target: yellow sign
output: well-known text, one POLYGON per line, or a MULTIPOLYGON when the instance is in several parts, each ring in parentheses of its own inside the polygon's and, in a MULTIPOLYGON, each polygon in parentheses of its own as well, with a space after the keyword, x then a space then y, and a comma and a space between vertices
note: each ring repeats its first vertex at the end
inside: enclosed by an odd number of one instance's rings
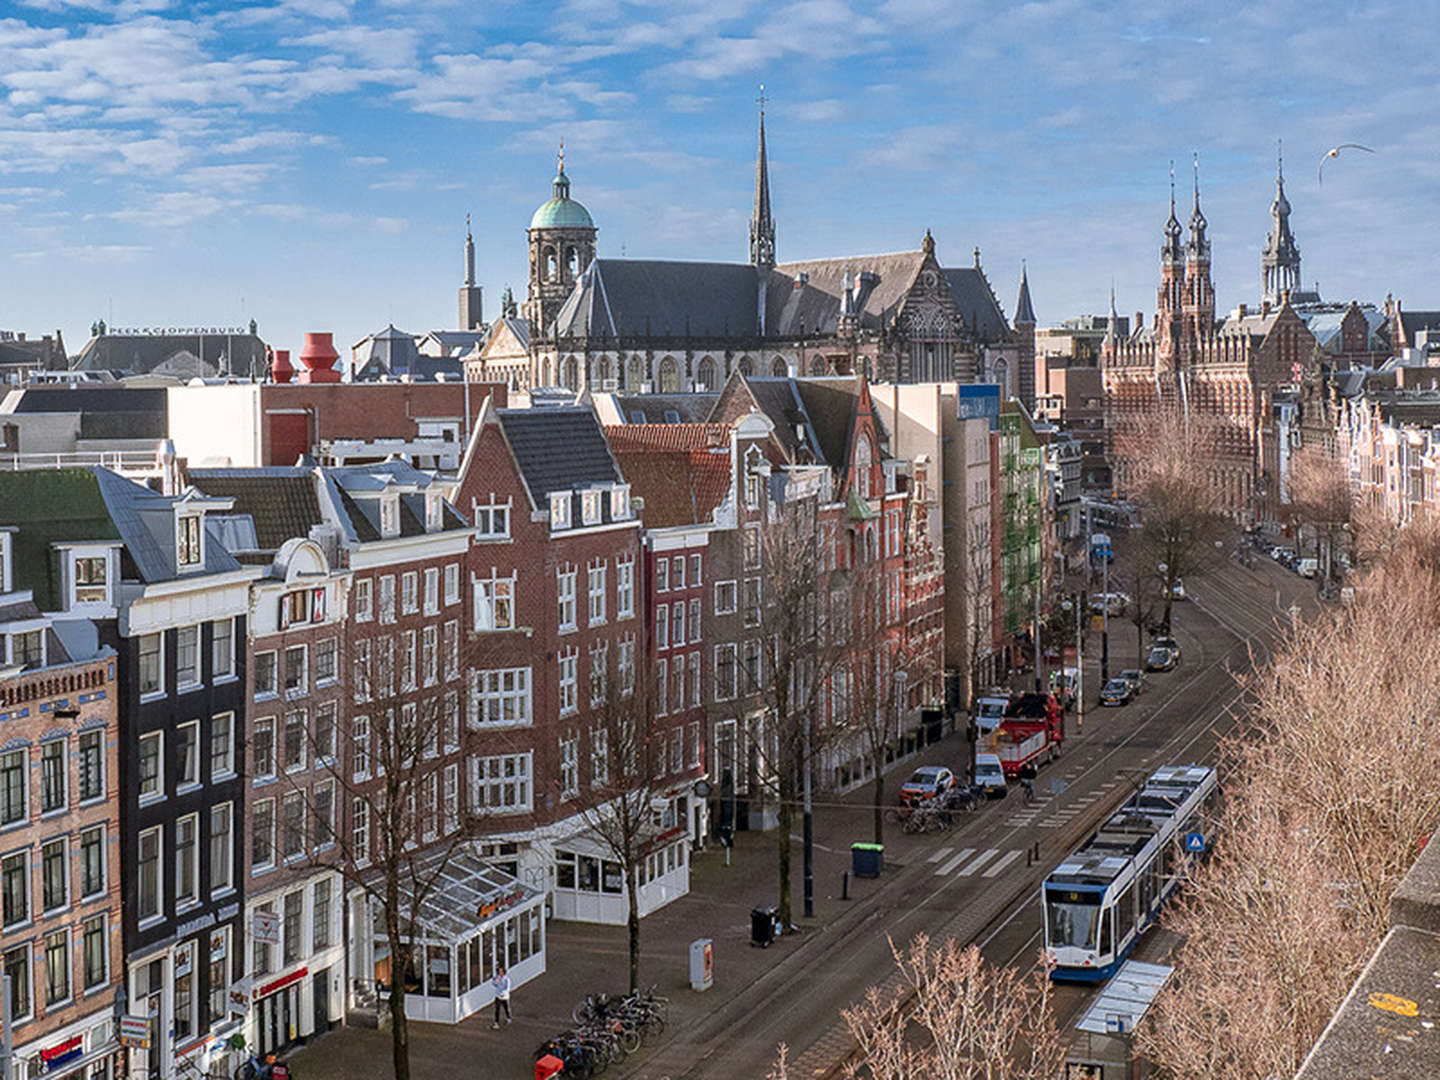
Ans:
POLYGON ((1369 996, 1368 1003, 1373 1007, 1392 1012, 1405 1017, 1415 1017, 1419 1014, 1416 1002, 1387 993, 1373 993, 1369 996))

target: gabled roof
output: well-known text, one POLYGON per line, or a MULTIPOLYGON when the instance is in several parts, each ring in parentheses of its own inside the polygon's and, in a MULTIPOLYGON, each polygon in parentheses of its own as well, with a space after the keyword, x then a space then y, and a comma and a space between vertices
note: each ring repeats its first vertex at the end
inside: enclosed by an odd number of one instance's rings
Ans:
POLYGON ((213 376, 221 370, 222 358, 228 360, 228 372, 237 375, 264 374, 267 370, 266 343, 254 334, 125 335, 106 334, 89 340, 71 365, 72 370, 119 370, 143 374, 153 372, 187 376, 200 375, 213 376))
POLYGON ((572 406, 537 409, 498 409, 496 413, 516 464, 538 508, 546 508, 551 492, 583 489, 592 485, 622 483, 623 479, 610 450, 599 422, 592 409, 572 406))
POLYGON ((612 452, 617 455, 624 453, 661 453, 701 451, 728 447, 729 425, 721 423, 662 423, 658 424, 629 424, 604 427, 604 431, 612 452))
POLYGON ((729 490, 732 476, 727 425, 720 424, 644 425, 609 426, 605 430, 618 465, 633 493, 644 499, 642 519, 647 528, 707 524, 729 490))
POLYGON ((478 329, 476 330, 430 330, 423 336, 418 347, 423 348, 427 342, 434 342, 440 349, 443 356, 454 358, 459 357, 483 345, 490 331, 478 329))
POLYGON ((954 298, 958 312, 980 343, 992 345, 1009 341, 1011 329, 983 271, 978 267, 943 268, 942 273, 954 298))
POLYGON ((495 321, 492 325, 489 333, 480 349, 482 355, 487 355, 493 347, 497 347, 507 336, 511 337, 521 350, 528 350, 530 343, 530 325, 527 319, 505 317, 495 321))
POLYGON ((787 377, 771 377, 745 376, 736 369, 726 384, 710 416, 711 422, 724 422, 754 410, 764 413, 774 426, 773 436, 788 461, 797 464, 806 453, 815 460, 821 458, 822 451, 795 387, 795 381, 787 377))
POLYGON ((909 293, 927 257, 923 251, 904 252, 823 259, 780 264, 771 272, 767 285, 767 335, 784 337, 833 333, 837 329, 846 286, 860 284, 860 292, 854 296, 862 328, 879 329, 888 326, 909 293))
POLYGON ((301 467, 263 467, 238 469, 193 469, 189 471, 190 482, 208 495, 234 499, 234 513, 246 515, 252 520, 257 548, 269 552, 277 551, 288 539, 308 537, 312 527, 323 522, 313 470, 301 467))
MULTIPOLYGON (((98 466, 94 471, 111 518, 122 539, 141 579, 149 584, 179 578, 175 537, 175 505, 186 497, 165 496, 98 466)), ((218 574, 240 569, 242 565, 220 544, 207 542, 203 545, 205 553, 204 574, 218 574)))
POLYGON ((1440 330, 1440 311, 1433 310, 1427 311, 1407 311, 1402 308, 1398 313, 1401 328, 1405 344, 1413 344, 1416 334, 1423 330, 1440 330))
POLYGON ((614 401, 624 423, 670 424, 677 423, 669 414, 677 415, 681 424, 703 423, 707 421, 720 395, 718 391, 711 393, 629 395, 616 395, 614 401), (644 418, 638 421, 634 419, 636 413, 644 418))
POLYGON ((556 316, 556 335, 626 337, 643 336, 720 337, 753 334, 757 329, 756 269, 748 264, 615 259, 594 259, 556 316))
POLYGON ((821 451, 822 458, 832 469, 843 470, 848 465, 847 452, 861 393, 862 381, 854 377, 835 377, 831 378, 810 378, 794 380, 795 389, 802 403, 821 451))

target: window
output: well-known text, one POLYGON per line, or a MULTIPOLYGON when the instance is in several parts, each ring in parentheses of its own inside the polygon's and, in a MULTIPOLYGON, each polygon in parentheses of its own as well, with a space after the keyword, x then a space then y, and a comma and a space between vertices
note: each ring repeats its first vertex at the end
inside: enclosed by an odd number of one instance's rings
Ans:
POLYGON ((669 704, 668 681, 668 661, 664 659, 657 660, 654 708, 656 717, 668 714, 669 704))
POLYGON ((27 786, 28 754, 27 750, 16 750, 0 756, 0 825, 7 825, 27 819, 29 814, 27 786))
POLYGON ((208 1007, 208 1014, 213 1024, 227 1015, 227 1002, 230 982, 227 972, 229 952, 229 928, 221 926, 211 931, 209 937, 209 983, 210 993, 208 1007))
POLYGON ((362 780, 369 777, 371 764, 371 754, 369 720, 367 715, 355 716, 352 722, 352 761, 355 780, 362 780))
POLYGON ((200 784, 199 764, 199 747, 200 725, 197 720, 176 726, 176 750, 177 787, 181 788, 200 784))
POLYGON ((199 515, 188 515, 177 518, 177 560, 180 568, 198 566, 202 559, 201 536, 201 519, 199 515))
POLYGON ((369 805, 363 797, 357 795, 352 801, 352 854, 357 865, 364 865, 369 862, 370 846, 370 833, 369 829, 370 811, 369 805))
POLYGON ((515 575, 503 578, 493 576, 488 579, 477 579, 474 583, 475 615, 475 630, 508 630, 514 628, 514 597, 515 575))
POLYGON ((212 716, 210 735, 210 777, 211 781, 232 775, 234 771, 234 713, 227 712, 212 716))
POLYGON ((460 602, 460 563, 449 563, 444 568, 444 602, 446 606, 452 605, 460 602))
POLYGON ((332 781, 316 785, 312 793, 313 812, 312 819, 312 846, 317 849, 325 848, 334 842, 335 836, 334 808, 335 802, 335 785, 332 781))
POLYGON ((83 987, 87 992, 108 982, 108 937, 105 914, 100 914, 87 919, 82 923, 83 987))
POLYGON ((685 683, 686 661, 683 657, 676 655, 671 663, 671 687, 672 695, 670 711, 673 713, 683 711, 685 704, 685 683))
POLYGON ((579 792, 579 773, 578 762, 579 736, 574 733, 569 733, 559 741, 560 777, 561 788, 560 799, 574 798, 579 792))
POLYGON ((352 671, 353 697, 356 702, 370 701, 372 688, 371 644, 369 640, 354 641, 352 648, 352 671))
POLYGON ((252 739, 252 774, 254 779, 258 780, 274 778, 276 774, 275 745, 275 717, 262 717, 255 721, 252 739))
POLYGON ((684 730, 678 726, 671 730, 670 751, 670 773, 681 773, 684 768, 684 730))
POLYGON ((685 556, 679 555, 672 558, 671 563, 671 578, 672 588, 679 589, 686 589, 686 565, 685 556))
POLYGON ((748 627, 760 626, 761 618, 761 582, 759 578, 746 578, 744 582, 744 624, 748 627))
POLYGON ((318 762, 333 760, 336 754, 337 723, 338 705, 334 702, 328 702, 315 709, 314 750, 318 762))
POLYGON ((444 676, 447 681, 455 679, 459 676, 459 620, 448 620, 443 627, 444 676))
POLYGON ((670 639, 673 645, 677 647, 683 646, 686 641, 686 605, 684 601, 677 600, 672 606, 671 617, 671 628, 670 639))
POLYGON ((255 802, 251 810, 252 847, 251 858, 252 865, 257 869, 273 866, 275 859, 274 828, 274 802, 272 798, 255 802))
POLYGON ((68 890, 68 843, 63 837, 43 844, 41 852, 42 888, 42 910, 47 913, 66 907, 69 901, 68 890))
POLYGON ((552 529, 562 529, 570 527, 572 495, 568 492, 551 493, 550 500, 550 520, 552 529))
POLYGON ((633 635, 627 634, 618 641, 617 672, 621 694, 626 697, 633 693, 635 682, 635 641, 633 635))
POLYGON ((302 645, 287 648, 285 652, 285 689, 287 697, 303 695, 307 689, 307 647, 302 645))
POLYGON ((575 713, 578 709, 578 650, 570 649, 560 654, 558 667, 559 703, 559 715, 564 716, 575 713))
POLYGON ((421 676, 422 684, 427 687, 435 685, 439 681, 438 660, 438 628, 434 625, 428 625, 422 628, 421 649, 421 676))
POLYGON ((4 971, 11 976, 12 990, 12 1016, 15 1021, 30 1017, 31 1010, 30 946, 27 944, 7 951, 4 955, 4 971))
POLYGON ((412 614, 418 611, 418 573, 414 571, 407 571, 401 575, 401 614, 412 614))
POLYGON ((443 777, 443 810, 444 830, 446 834, 454 832, 459 826, 459 766, 455 762, 445 766, 443 777))
POLYGON ((311 949, 313 953, 331 945, 332 908, 332 896, 333 888, 331 879, 326 878, 315 882, 312 888, 312 934, 311 949))
POLYGON ((232 887, 233 849, 233 810, 232 803, 214 804, 210 810, 209 842, 210 848, 210 883, 212 894, 224 891, 232 887))
POLYGON ((29 907, 30 870, 28 851, 21 851, 5 857, 0 863, 0 893, 3 897, 3 923, 6 928, 28 921, 30 916, 29 907))
POLYGON ((142 799, 163 796, 161 768, 163 753, 163 732, 152 732, 141 736, 139 742, 139 794, 142 799))
POLYGON ((609 733, 604 727, 591 727, 590 738, 592 785, 599 786, 609 782, 609 733))
POLYGON ((670 565, 668 559, 662 556, 655 559, 655 592, 662 592, 668 591, 670 587, 669 580, 670 565))
POLYGON ((303 709, 286 712, 284 724, 283 764, 287 772, 302 770, 306 763, 307 715, 303 709))
POLYGON ((105 827, 101 825, 84 830, 80 835, 80 858, 81 900, 102 894, 106 888, 106 842, 105 827))
POLYGON ((744 528, 743 535, 743 570, 754 570, 760 568, 761 558, 761 547, 760 530, 758 525, 749 525, 744 528))
POLYGON ((175 898, 177 908, 196 903, 198 898, 199 855, 198 844, 198 815, 190 814, 177 819, 175 830, 175 898))
POLYGON ((601 493, 597 491, 587 491, 582 493, 582 520, 584 525, 593 525, 601 522, 601 493))
POLYGON ((107 558, 103 556, 89 556, 74 559, 74 599, 76 603, 104 603, 108 599, 107 580, 107 558))
POLYGON ((139 668, 138 677, 139 689, 142 696, 163 693, 164 689, 164 681, 162 637, 160 633, 140 635, 138 645, 138 656, 139 668))
POLYGON ((286 793, 282 803, 282 854, 288 860, 305 854, 306 834, 306 810, 303 793, 297 791, 286 793))
POLYGON ((302 956, 304 895, 304 890, 296 890, 285 894, 283 901, 282 926, 283 953, 281 962, 287 966, 297 963, 302 956))
POLYGON ((719 615, 733 614, 737 609, 737 583, 733 580, 716 582, 714 589, 714 614, 719 615))
POLYGON ((736 647, 733 642, 715 647, 715 701, 724 701, 733 699, 736 695, 736 647))
POLYGON ((760 642, 752 639, 744 643, 743 656, 743 669, 747 692, 752 692, 762 686, 762 650, 760 642))
POLYGON ((690 768, 698 768, 701 764, 700 729, 700 723, 696 721, 688 725, 687 739, 688 749, 687 761, 690 768))
POLYGON ((46 1006, 55 1006, 69 999, 70 995, 70 947, 69 932, 67 928, 50 934, 45 937, 46 998, 46 1006))
POLYGON ((472 786, 475 801, 480 808, 496 810, 527 811, 531 809, 531 753, 526 753, 478 758, 471 758, 472 786))
POLYGON ((196 625, 181 627, 176 630, 176 675, 178 688, 183 689, 198 686, 201 682, 200 655, 200 627, 196 625))
POLYGON ((211 675, 212 681, 217 681, 235 676, 234 637, 234 620, 230 618, 215 620, 212 626, 212 670, 211 675))
POLYGON ((265 696, 277 694, 277 679, 276 656, 275 651, 262 651, 254 654, 253 660, 254 694, 257 699, 265 696))
POLYGON ((608 692, 608 642, 592 642, 589 649, 590 701, 591 707, 597 707, 605 702, 608 692))
POLYGON ((616 608, 617 618, 627 618, 634 615, 634 557, 629 554, 616 560, 616 608))
POLYGON ((161 827, 157 826, 140 832, 137 850, 137 911, 140 922, 158 918, 161 913, 160 901, 161 887, 161 827))
POLYGON ((658 604, 656 608, 656 614, 654 635, 657 649, 666 649, 669 644, 669 604, 658 604))
POLYGON ((306 589, 287 593, 281 598, 280 609, 280 624, 282 629, 297 625, 303 625, 323 618, 323 589, 316 589, 313 598, 315 602, 312 605, 312 592, 306 589))
POLYGON ((46 813, 63 809, 66 804, 66 740, 62 738, 42 743, 41 750, 41 812, 46 813))
POLYGON ((702 583, 702 555, 697 553, 690 556, 690 577, 692 587, 699 587, 702 583))
POLYGON ((690 690, 690 707, 697 707, 701 705, 700 653, 696 651, 691 653, 688 658, 688 662, 690 690))
POLYGON ((382 624, 387 624, 395 622, 395 579, 393 575, 384 575, 379 578, 379 606, 378 621, 382 624))
POLYGON ((616 485, 610 489, 611 503, 611 516, 613 520, 621 520, 629 517, 630 505, 630 494, 628 485, 616 485))
POLYGON ((471 713, 471 726, 511 724, 528 724, 531 720, 531 668, 513 668, 509 669, 479 670, 472 672, 471 713))
POLYGON ((40 631, 13 633, 9 637, 11 648, 11 662, 25 669, 42 668, 45 664, 44 632, 40 631))
POLYGON ((317 686, 331 683, 338 677, 338 642, 334 639, 326 639, 315 644, 314 675, 317 686))
POLYGON ((373 617, 373 595, 372 578, 357 579, 354 584, 354 603, 355 617, 357 621, 370 621, 373 617))
POLYGON ((577 570, 572 565, 557 570, 558 627, 563 631, 576 629, 577 624, 576 602, 577 570))
POLYGON ((588 600, 588 623, 592 625, 603 623, 606 619, 606 563, 602 560, 590 565, 587 570, 588 600))
MULTIPOLYGON (((270 945, 252 941, 252 968, 254 974, 265 974, 274 970, 274 947, 270 945)), ((255 910, 275 914, 275 906, 273 902, 257 905, 255 910)))
POLYGON ((439 594, 440 582, 440 570, 436 567, 431 567, 424 570, 424 584, 423 607, 424 613, 429 615, 438 614, 440 607, 440 598, 439 594))
POLYGON ((509 526, 510 516, 510 498, 500 503, 492 493, 489 503, 482 504, 477 502, 472 503, 475 526, 480 539, 507 539, 510 534, 509 526))

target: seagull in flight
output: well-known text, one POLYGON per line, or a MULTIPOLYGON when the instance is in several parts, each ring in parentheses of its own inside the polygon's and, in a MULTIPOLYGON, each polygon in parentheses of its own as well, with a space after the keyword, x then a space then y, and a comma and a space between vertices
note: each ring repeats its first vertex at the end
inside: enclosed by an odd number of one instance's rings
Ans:
POLYGON ((1327 160, 1338 157, 1342 149, 1354 149, 1374 154, 1374 149, 1355 143, 1342 143, 1326 152, 1322 157, 1318 171, 1319 183, 1323 185, 1323 167, 1327 160))

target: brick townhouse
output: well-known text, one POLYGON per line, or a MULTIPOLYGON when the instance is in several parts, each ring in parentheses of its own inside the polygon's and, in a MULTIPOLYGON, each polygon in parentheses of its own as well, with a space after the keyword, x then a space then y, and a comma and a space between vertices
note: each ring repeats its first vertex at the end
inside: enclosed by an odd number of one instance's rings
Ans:
POLYGON ((13 1052, 25 1075, 108 1080, 122 1076, 125 1059, 114 1030, 116 992, 123 980, 116 662, 114 649, 99 644, 94 623, 78 619, 56 631, 53 615, 43 613, 36 601, 54 609, 45 536, 12 522, 0 526, 0 722, 7 736, 0 748, 0 892, 3 896, 3 924, 0 928, 0 962, 12 981, 13 1052))

